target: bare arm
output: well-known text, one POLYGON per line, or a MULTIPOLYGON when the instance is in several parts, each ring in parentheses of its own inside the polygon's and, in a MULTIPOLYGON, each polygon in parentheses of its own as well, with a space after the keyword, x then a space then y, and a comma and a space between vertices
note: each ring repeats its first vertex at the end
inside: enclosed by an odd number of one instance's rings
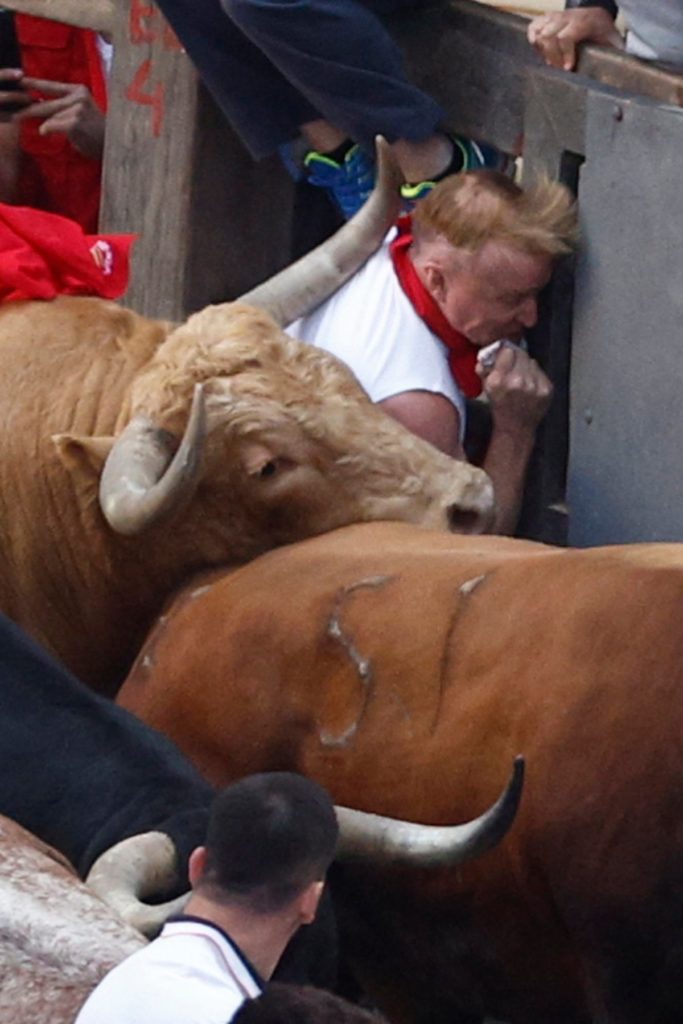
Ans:
POLYGON ((15 197, 20 165, 20 153, 18 131, 18 127, 10 123, 0 123, 0 202, 7 203, 12 203, 15 197))
POLYGON ((408 429, 447 454, 460 459, 464 459, 464 453, 459 441, 460 429, 460 418, 457 410, 450 400, 440 394, 419 390, 402 392, 378 403, 387 413, 400 422, 408 429))
MULTIPOLYGON (((517 525, 529 459, 534 445, 536 429, 547 409, 552 396, 552 384, 534 360, 518 347, 502 347, 492 368, 484 372, 484 391, 489 401, 493 423, 491 438, 482 468, 490 475, 494 486, 496 505, 493 533, 512 534, 517 525)), ((380 402, 381 407, 410 430, 454 458, 466 458, 459 439, 460 422, 457 410, 445 396, 424 391, 408 391, 380 402)))
POLYGON ((496 510, 493 533, 512 534, 516 527, 520 511, 529 459, 534 445, 536 430, 552 399, 552 384, 535 361, 517 347, 502 347, 493 366, 484 376, 484 390, 489 400, 493 422, 491 439, 483 465, 493 482, 496 501, 496 510))
POLYGON ((23 74, 20 69, 1 68, 0 73, 0 202, 10 203, 14 201, 20 168, 20 152, 19 127, 13 121, 13 117, 17 110, 30 101, 28 95, 21 90, 8 90, 3 83, 10 82, 15 83, 20 81, 23 74))
POLYGON ((574 69, 577 59, 577 47, 582 41, 617 47, 623 47, 623 39, 615 26, 614 17, 604 7, 597 6, 585 6, 547 14, 532 19, 528 27, 527 34, 528 39, 548 64, 568 71, 574 69))

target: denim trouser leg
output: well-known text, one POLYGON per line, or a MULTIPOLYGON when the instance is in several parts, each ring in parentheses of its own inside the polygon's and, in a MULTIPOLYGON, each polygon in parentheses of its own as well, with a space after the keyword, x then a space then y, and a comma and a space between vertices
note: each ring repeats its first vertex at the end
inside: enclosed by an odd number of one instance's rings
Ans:
POLYGON ((380 132, 392 142, 398 138, 421 139, 431 135, 443 116, 438 104, 406 80, 399 51, 375 13, 416 5, 412 0, 225 0, 223 11, 218 0, 159 0, 159 5, 186 48, 212 94, 253 155, 258 158, 275 151, 280 144, 296 137, 300 124, 323 117, 365 147, 372 149, 374 136, 380 132))

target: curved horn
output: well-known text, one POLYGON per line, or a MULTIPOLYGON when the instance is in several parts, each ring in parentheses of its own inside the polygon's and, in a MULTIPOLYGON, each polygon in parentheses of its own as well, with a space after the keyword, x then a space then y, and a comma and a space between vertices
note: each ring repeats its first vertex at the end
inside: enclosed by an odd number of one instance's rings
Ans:
POLYGON ((515 760, 511 778, 504 791, 495 804, 479 817, 467 823, 454 826, 429 826, 416 824, 340 807, 336 809, 341 832, 336 855, 338 860, 358 860, 396 866, 425 867, 439 867, 454 866, 483 854, 494 847, 505 836, 515 817, 521 796, 524 776, 524 759, 519 755, 515 760))
POLYGON ((193 493, 199 478, 203 443, 206 432, 206 417, 202 384, 196 384, 189 418, 181 443, 172 457, 173 436, 161 430, 148 418, 140 415, 133 418, 118 437, 107 458, 101 475, 99 497, 101 509, 110 526, 118 533, 132 536, 139 533, 160 519, 193 493))
POLYGON ((152 905, 141 902, 144 898, 169 889, 177 880, 177 861, 175 848, 170 838, 162 832, 148 832, 125 839, 106 851, 95 861, 86 878, 86 884, 125 921, 151 939, 157 934, 168 917, 182 909, 187 899, 187 894, 165 903, 152 905))
POLYGON ((403 178, 386 140, 378 135, 376 142, 378 170, 374 190, 362 208, 332 236, 312 251, 261 285, 241 296, 238 301, 266 310, 280 326, 284 327, 310 312, 337 290, 376 251, 400 212, 400 188, 403 178))

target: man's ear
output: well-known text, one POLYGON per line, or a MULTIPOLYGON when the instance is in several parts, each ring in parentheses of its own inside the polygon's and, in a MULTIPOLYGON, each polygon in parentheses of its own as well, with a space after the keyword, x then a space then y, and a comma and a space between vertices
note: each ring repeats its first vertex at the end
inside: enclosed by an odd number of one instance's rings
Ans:
POLYGON ((114 436, 83 437, 67 434, 52 435, 52 440, 55 445, 59 457, 66 469, 70 472, 80 472, 89 476, 100 476, 107 457, 113 446, 115 440, 114 436))
POLYGON ((443 272, 438 266, 433 263, 426 263, 422 268, 422 280, 425 287, 437 304, 442 304, 445 300, 447 292, 447 284, 445 276, 443 272))
POLYGON ((301 895, 299 903, 299 909, 301 924, 309 924, 314 920, 324 887, 325 882, 321 880, 310 883, 306 888, 301 895))
POLYGON ((188 875, 191 887, 194 888, 201 879, 205 871, 207 854, 205 846, 198 846, 191 853, 188 860, 188 875))

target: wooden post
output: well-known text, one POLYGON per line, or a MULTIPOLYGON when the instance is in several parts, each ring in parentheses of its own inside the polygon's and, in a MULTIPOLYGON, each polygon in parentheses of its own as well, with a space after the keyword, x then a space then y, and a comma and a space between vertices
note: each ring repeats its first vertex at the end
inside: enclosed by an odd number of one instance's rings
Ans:
POLYGON ((277 159, 254 164, 201 85, 195 69, 156 6, 141 0, 125 0, 119 9, 114 36, 114 63, 110 87, 101 226, 103 230, 139 233, 133 256, 132 282, 124 302, 147 315, 177 320, 209 303, 232 299, 289 262, 293 184, 277 159))
POLYGON ((68 24, 78 27, 92 29, 103 32, 111 32, 115 23, 116 9, 113 0, 3 0, 2 6, 11 10, 68 24))

